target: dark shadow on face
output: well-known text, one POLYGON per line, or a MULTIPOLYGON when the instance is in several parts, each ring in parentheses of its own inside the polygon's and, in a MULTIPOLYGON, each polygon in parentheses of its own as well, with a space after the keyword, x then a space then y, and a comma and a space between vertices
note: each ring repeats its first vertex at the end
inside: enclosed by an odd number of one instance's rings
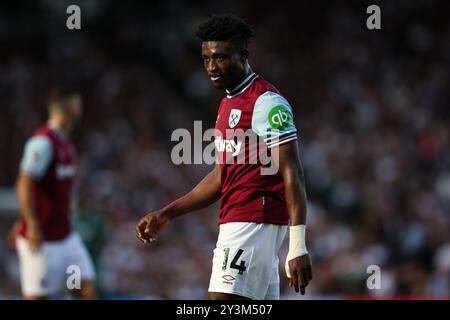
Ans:
POLYGON ((248 55, 248 51, 231 42, 225 41, 205 41, 202 45, 202 56, 205 70, 206 70, 214 86, 219 89, 231 89, 233 88, 243 81, 246 75, 246 63, 248 55))

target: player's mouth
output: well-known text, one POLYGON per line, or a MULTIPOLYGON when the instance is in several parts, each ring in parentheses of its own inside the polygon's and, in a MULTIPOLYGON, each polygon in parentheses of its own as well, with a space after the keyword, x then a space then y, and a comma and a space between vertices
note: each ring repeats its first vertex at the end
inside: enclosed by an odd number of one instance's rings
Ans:
POLYGON ((220 75, 210 75, 210 77, 211 81, 215 82, 219 82, 222 78, 222 76, 220 75))

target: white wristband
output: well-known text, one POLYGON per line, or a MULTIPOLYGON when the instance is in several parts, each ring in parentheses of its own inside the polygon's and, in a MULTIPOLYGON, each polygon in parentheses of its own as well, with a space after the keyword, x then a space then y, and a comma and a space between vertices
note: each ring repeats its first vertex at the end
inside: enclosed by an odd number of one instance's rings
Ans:
POLYGON ((294 258, 308 254, 306 247, 305 241, 305 237, 306 225, 296 225, 294 226, 290 226, 289 231, 289 249, 286 260, 285 265, 286 274, 289 279, 291 276, 288 262, 294 258))

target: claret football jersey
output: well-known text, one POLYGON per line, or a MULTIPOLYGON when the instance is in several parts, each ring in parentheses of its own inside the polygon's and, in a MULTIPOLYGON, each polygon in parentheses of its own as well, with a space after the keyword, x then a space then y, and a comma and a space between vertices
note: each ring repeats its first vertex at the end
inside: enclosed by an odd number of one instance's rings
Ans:
MULTIPOLYGON (((38 219, 43 233, 44 240, 49 241, 54 241, 61 240, 68 236, 71 231, 70 218, 70 199, 73 181, 76 171, 75 156, 75 150, 70 140, 63 135, 59 130, 46 125, 36 130, 33 135, 28 141, 25 147, 24 153, 20 167, 20 170, 31 175, 35 182, 33 185, 33 201, 38 219)), ((19 232, 25 238, 27 226, 23 219, 23 223, 19 232)))
POLYGON ((284 194, 284 184, 282 178, 275 165, 272 158, 273 148, 297 139, 297 130, 294 124, 292 108, 288 102, 273 85, 252 72, 242 83, 232 90, 227 90, 227 94, 222 100, 219 107, 215 129, 215 143, 217 159, 219 163, 221 174, 221 201, 219 223, 238 222, 249 222, 278 224, 283 225, 288 224, 289 217, 287 211, 284 194))

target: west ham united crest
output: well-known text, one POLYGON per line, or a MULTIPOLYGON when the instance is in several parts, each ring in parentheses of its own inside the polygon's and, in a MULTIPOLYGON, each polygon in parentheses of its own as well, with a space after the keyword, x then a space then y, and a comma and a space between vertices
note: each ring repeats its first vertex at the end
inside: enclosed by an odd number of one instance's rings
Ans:
POLYGON ((232 109, 229 116, 229 124, 230 128, 234 128, 238 123, 240 119, 242 111, 238 109, 232 109))

